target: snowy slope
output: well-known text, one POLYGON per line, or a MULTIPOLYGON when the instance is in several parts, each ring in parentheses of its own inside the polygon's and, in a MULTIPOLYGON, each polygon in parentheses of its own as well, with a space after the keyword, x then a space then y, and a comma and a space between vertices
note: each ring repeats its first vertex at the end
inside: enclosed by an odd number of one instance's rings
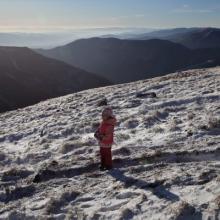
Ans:
POLYGON ((220 68, 212 68, 171 74, 164 77, 84 91, 74 94, 46 101, 33 106, 6 113, 0 115, 0 219, 138 219, 158 220, 175 219, 220 219, 220 68), (115 143, 113 147, 114 169, 110 171, 99 171, 99 148, 92 135, 100 120, 100 113, 103 107, 97 107, 97 103, 105 97, 113 108, 118 121, 115 133, 115 143), (157 98, 137 97, 137 93, 142 95, 147 92, 156 92, 157 98))

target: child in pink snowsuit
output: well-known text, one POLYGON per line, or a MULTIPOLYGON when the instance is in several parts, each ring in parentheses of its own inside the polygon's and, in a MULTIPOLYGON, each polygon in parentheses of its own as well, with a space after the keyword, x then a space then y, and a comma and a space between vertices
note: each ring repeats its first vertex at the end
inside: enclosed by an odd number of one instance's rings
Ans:
POLYGON ((95 134, 95 137, 98 139, 100 147, 101 164, 100 168, 101 170, 108 169, 108 170, 112 168, 112 157, 111 148, 113 143, 114 129, 114 128, 116 124, 116 120, 115 116, 114 116, 111 108, 109 106, 102 111, 102 121, 100 125, 95 134))

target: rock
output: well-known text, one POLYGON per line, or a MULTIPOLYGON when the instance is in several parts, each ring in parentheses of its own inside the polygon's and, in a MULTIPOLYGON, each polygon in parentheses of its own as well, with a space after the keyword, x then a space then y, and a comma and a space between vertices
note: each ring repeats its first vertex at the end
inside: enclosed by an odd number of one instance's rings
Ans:
POLYGON ((103 98, 105 99, 100 100, 97 105, 99 107, 108 105, 108 102, 106 98, 103 98))
POLYGON ((136 96, 138 98, 156 98, 157 96, 155 92, 151 92, 149 93, 137 93, 136 96))

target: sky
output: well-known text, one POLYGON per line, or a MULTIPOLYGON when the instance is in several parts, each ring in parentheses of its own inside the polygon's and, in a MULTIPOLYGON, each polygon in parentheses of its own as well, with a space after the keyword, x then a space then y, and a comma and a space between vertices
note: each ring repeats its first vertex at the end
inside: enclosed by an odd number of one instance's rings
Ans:
POLYGON ((0 31, 19 31, 36 32, 75 29, 88 28, 135 27, 158 28, 193 27, 206 27, 210 26, 215 27, 220 27, 220 0, 0 0, 0 31))

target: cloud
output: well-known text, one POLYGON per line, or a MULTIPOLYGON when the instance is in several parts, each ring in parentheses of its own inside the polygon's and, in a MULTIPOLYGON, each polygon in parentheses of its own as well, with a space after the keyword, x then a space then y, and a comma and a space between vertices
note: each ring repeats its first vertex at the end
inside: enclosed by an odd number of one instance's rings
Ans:
POLYGON ((146 16, 143 14, 136 14, 135 17, 139 18, 144 17, 146 16))
POLYGON ((213 10, 220 10, 220 3, 219 5, 213 6, 213 10))
POLYGON ((117 21, 122 20, 131 19, 138 18, 142 18, 146 16, 143 14, 134 14, 136 15, 131 15, 125 16, 127 15, 121 16, 110 17, 109 20, 117 21))
POLYGON ((119 16, 115 17, 110 17, 108 20, 116 21, 130 18, 130 16, 119 16))
POLYGON ((171 12, 176 13, 196 13, 200 14, 207 13, 212 13, 213 11, 214 10, 204 9, 192 9, 188 7, 182 7, 184 8, 175 9, 171 12))
POLYGON ((200 14, 207 13, 211 13, 214 11, 211 9, 204 9, 196 8, 198 9, 192 8, 189 4, 186 4, 182 5, 182 7, 174 9, 173 11, 172 9, 172 13, 196 13, 200 14))
POLYGON ((191 7, 187 4, 185 4, 184 3, 183 8, 189 8, 191 7))

